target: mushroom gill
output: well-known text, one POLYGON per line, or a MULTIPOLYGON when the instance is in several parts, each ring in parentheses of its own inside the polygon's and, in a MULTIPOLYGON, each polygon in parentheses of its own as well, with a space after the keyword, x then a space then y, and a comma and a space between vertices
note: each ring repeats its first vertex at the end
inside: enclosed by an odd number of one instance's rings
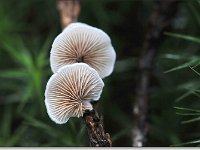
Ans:
POLYGON ((49 117, 54 121, 59 124, 62 124, 67 122, 70 117, 78 117, 82 116, 86 109, 87 110, 92 110, 92 106, 90 102, 92 100, 98 100, 100 97, 104 84, 102 80, 96 71, 92 68, 86 64, 82 63, 75 63, 77 64, 68 65, 61 67, 58 71, 58 72, 53 75, 52 75, 47 84, 45 94, 45 103, 49 117))
POLYGON ((111 43, 111 41, 108 35, 103 31, 94 27, 81 23, 72 23, 64 29, 63 32, 58 35, 54 41, 51 50, 50 58, 50 62, 52 70, 54 73, 61 67, 67 64, 79 63, 82 62, 87 64, 98 72, 101 78, 103 78, 111 74, 113 70, 116 57, 116 54, 114 49, 111 43))

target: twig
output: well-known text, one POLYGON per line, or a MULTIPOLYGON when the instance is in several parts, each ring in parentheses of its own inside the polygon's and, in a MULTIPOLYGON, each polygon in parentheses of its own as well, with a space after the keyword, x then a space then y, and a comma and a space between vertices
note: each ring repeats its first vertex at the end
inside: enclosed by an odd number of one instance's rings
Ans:
POLYGON ((95 109, 91 110, 93 111, 89 111, 89 110, 84 113, 83 118, 86 125, 90 141, 90 146, 95 147, 110 147, 112 146, 112 142, 109 134, 107 133, 105 133, 103 126, 102 117, 100 117, 95 109))
MULTIPOLYGON (((95 108, 91 111, 88 110, 84 113, 83 118, 87 129, 90 142, 90 146, 95 147, 110 147, 112 146, 112 142, 109 134, 107 133, 105 133, 103 125, 103 117, 99 117, 99 116, 96 110, 97 110, 97 104, 95 103, 93 103, 93 108, 95 108)), ((57 4, 58 10, 60 14, 60 18, 61 24, 63 29, 69 24, 73 22, 77 22, 80 11, 80 0, 57 0, 57 4)))
POLYGON ((151 15, 148 22, 148 29, 146 33, 144 41, 139 60, 138 67, 139 75, 136 84, 135 99, 133 107, 134 127, 133 125, 132 138, 133 146, 135 146, 140 147, 145 145, 146 141, 146 135, 148 131, 147 115, 149 98, 150 82, 151 77, 152 75, 152 71, 154 67, 154 61, 155 57, 158 52, 158 46, 161 42, 163 38, 163 32, 170 27, 170 24, 177 11, 177 8, 178 0, 167 0, 161 1, 161 0, 155 2, 151 15))
POLYGON ((80 0, 57 0, 57 7, 60 14, 60 19, 62 28, 64 28, 70 23, 75 22, 79 19, 78 18, 80 11, 80 0))

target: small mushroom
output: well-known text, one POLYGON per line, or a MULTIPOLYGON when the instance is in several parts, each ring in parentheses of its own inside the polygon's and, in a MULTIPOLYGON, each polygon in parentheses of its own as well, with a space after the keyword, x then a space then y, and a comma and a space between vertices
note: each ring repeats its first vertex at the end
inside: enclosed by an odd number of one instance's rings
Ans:
POLYGON ((55 122, 59 124, 62 124, 67 122, 70 117, 78 117, 83 116, 83 113, 87 110, 92 110, 93 108, 90 102, 93 101, 97 101, 100 97, 104 84, 102 80, 95 69, 91 68, 89 65, 82 63, 77 63, 70 65, 66 65, 62 67, 58 70, 58 72, 51 76, 46 86, 45 97, 45 103, 49 117, 55 122))
POLYGON ((67 64, 70 64, 83 62, 87 64, 98 72, 101 78, 103 78, 111 74, 113 70, 116 57, 116 54, 109 37, 106 33, 101 30, 83 23, 72 23, 66 27, 63 31, 63 32, 58 35, 54 41, 51 49, 50 60, 51 68, 54 73, 61 67, 67 64))

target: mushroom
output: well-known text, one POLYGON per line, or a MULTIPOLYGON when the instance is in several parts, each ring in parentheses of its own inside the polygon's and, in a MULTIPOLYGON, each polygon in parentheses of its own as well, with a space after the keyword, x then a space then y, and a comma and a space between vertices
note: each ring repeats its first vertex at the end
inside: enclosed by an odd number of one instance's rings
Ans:
POLYGON ((51 48, 50 61, 51 68, 54 73, 61 67, 67 64, 79 63, 82 62, 87 64, 98 72, 101 78, 103 78, 111 74, 113 70, 116 57, 116 54, 109 37, 105 32, 101 30, 83 23, 72 23, 66 27, 55 39, 51 48))
POLYGON ((66 65, 62 67, 58 70, 58 72, 51 76, 46 86, 45 95, 45 103, 49 117, 55 122, 59 124, 62 124, 67 122, 70 117, 78 117, 83 116, 84 112, 87 110, 92 110, 93 108, 90 102, 99 100, 104 84, 102 80, 95 69, 91 68, 89 65, 82 63, 77 63, 70 65, 66 65))

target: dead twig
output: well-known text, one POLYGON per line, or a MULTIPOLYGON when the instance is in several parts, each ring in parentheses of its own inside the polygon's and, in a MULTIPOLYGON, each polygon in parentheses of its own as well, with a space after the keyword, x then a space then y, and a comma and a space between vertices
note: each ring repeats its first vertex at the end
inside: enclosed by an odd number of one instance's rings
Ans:
POLYGON ((161 42, 163 38, 163 32, 170 27, 172 20, 175 15, 177 11, 177 8, 178 0, 168 0, 160 1, 159 0, 155 2, 155 3, 147 25, 147 30, 139 59, 138 66, 139 75, 136 83, 135 100, 133 106, 133 110, 134 124, 132 132, 132 138, 133 146, 140 147, 145 145, 146 139, 146 135, 148 131, 148 127, 147 116, 148 107, 150 91, 150 80, 152 75, 152 71, 154 67, 154 61, 155 57, 158 52, 158 46, 161 42))
POLYGON ((60 19, 62 28, 64 28, 70 23, 75 22, 79 19, 78 18, 80 11, 80 0, 57 0, 57 7, 60 15, 60 19))
POLYGON ((102 117, 100 117, 95 109, 91 110, 93 111, 86 111, 83 116, 84 121, 86 125, 90 141, 90 146, 95 147, 110 147, 112 146, 112 142, 109 134, 104 132, 103 122, 101 121, 103 121, 102 117))

